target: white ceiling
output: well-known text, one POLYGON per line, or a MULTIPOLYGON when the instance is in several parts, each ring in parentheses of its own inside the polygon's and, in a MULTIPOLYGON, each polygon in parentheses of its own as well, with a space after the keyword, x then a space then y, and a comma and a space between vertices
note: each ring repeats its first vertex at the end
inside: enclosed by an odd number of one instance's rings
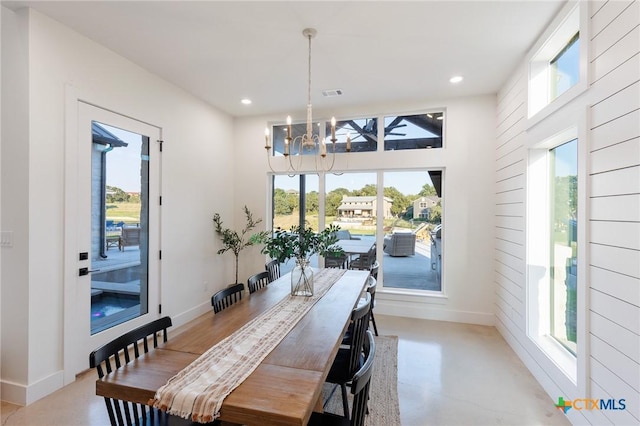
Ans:
POLYGON ((70 27, 233 116, 241 116, 289 112, 304 110, 307 94, 307 42, 301 31, 307 27, 317 28, 318 34, 312 42, 312 101, 315 108, 328 109, 496 93, 563 4, 564 0, 540 1, 511 1, 121 1, 2 1, 3 5, 15 9, 28 5, 70 27), (342 89, 342 97, 323 98, 321 90, 342 89), (465 76, 462 83, 453 85, 447 80, 456 73, 465 76), (239 102, 244 97, 252 98, 253 104, 247 107, 239 102))

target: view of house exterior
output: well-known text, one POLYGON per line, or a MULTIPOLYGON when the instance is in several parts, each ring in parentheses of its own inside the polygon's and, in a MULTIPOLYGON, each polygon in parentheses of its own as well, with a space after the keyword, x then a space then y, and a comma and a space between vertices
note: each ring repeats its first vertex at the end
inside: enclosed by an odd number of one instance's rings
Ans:
POLYGON ((439 197, 435 196, 430 196, 426 197, 421 197, 413 201, 413 219, 424 219, 429 220, 431 216, 431 209, 437 205, 439 201, 439 197))
MULTIPOLYGON (((338 209, 340 219, 349 218, 363 219, 368 218, 375 218, 377 209, 377 197, 373 196, 348 196, 344 195, 341 203, 338 209)), ((391 199, 383 196, 383 216, 385 219, 391 217, 391 207, 393 203, 391 199)))

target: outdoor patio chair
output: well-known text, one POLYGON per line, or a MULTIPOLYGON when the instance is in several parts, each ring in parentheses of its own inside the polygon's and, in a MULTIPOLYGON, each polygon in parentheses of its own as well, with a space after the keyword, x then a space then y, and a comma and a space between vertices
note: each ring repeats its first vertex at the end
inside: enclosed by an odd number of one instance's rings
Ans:
POLYGON ((336 237, 340 240, 360 240, 360 238, 358 237, 354 237, 351 235, 349 230, 339 230, 338 232, 337 230, 336 237))
POLYGON ((339 256, 325 256, 324 263, 326 268, 331 268, 348 269, 348 262, 349 256, 345 254, 339 256))
POLYGON ((130 246, 140 246, 140 240, 141 228, 137 227, 123 227, 121 233, 119 240, 119 250, 124 252, 124 248, 130 246))
POLYGON ((411 256, 415 255, 415 251, 416 235, 409 232, 398 232, 384 238, 384 242, 383 251, 391 256, 411 256))
POLYGON ((375 242, 367 253, 362 255, 357 258, 349 263, 349 269, 366 270, 371 270, 372 266, 376 260, 377 254, 377 250, 375 242))

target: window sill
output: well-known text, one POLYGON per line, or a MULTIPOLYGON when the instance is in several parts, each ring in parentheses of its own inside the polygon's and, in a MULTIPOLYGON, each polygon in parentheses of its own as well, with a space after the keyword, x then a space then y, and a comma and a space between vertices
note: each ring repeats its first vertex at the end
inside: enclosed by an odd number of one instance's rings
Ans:
POLYGON ((377 290, 376 294, 380 299, 387 300, 405 301, 426 300, 431 303, 438 304, 444 304, 448 302, 448 296, 441 292, 427 291, 417 291, 408 289, 390 288, 382 288, 377 290))
POLYGON ((564 93, 532 115, 528 118, 526 126, 527 130, 529 130, 548 117, 557 112, 587 91, 588 87, 585 81, 581 80, 574 86, 569 89, 564 93))
POLYGON ((574 385, 577 385, 577 358, 553 338, 549 336, 540 336, 537 338, 531 338, 540 349, 559 369, 574 385))

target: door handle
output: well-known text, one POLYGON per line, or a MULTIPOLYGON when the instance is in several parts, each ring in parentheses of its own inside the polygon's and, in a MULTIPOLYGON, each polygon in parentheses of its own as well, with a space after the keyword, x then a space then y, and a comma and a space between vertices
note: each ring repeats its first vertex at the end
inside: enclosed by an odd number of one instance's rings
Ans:
POLYGON ((84 268, 79 268, 79 276, 84 276, 89 274, 90 273, 95 272, 99 272, 100 270, 101 269, 90 270, 86 267, 82 267, 84 268))

